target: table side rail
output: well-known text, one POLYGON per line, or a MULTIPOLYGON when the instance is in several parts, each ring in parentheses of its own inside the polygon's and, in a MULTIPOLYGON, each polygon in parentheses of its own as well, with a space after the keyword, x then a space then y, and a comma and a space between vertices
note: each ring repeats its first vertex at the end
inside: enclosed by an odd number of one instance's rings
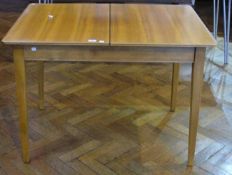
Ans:
POLYGON ((152 47, 144 47, 132 46, 128 47, 122 46, 35 46, 37 47, 29 46, 24 47, 25 56, 25 60, 32 61, 69 61, 92 62, 136 62, 141 63, 164 62, 169 62, 188 63, 192 63, 194 60, 194 54, 195 48, 190 48, 186 47, 182 48, 152 47))

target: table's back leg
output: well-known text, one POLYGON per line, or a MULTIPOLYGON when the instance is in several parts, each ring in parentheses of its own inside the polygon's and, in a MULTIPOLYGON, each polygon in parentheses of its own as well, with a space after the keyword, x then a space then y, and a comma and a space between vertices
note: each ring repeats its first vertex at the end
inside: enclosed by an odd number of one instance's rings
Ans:
POLYGON ((38 70, 38 86, 39 102, 39 107, 40 109, 44 109, 44 63, 43 61, 39 61, 37 64, 38 70))
POLYGON ((21 142, 22 152, 23 161, 26 163, 28 163, 30 159, 29 151, 29 147, 28 128, 28 122, 27 111, 26 92, 26 84, 25 67, 24 54, 24 50, 21 48, 17 48, 15 49, 14 50, 14 61, 15 67, 16 85, 16 89, 18 101, 19 111, 19 120, 20 138, 21 142))
POLYGON ((188 156, 188 166, 193 166, 196 143, 197 130, 199 117, 199 112, 201 97, 202 86, 203 80, 204 63, 205 57, 205 48, 196 48, 195 55, 194 63, 192 65, 192 76, 191 95, 190 113, 189 128, 189 137, 188 156))
POLYGON ((172 79, 171 97, 171 101, 170 110, 172 112, 174 112, 176 107, 176 101, 177 93, 179 78, 179 64, 177 63, 173 63, 172 79))

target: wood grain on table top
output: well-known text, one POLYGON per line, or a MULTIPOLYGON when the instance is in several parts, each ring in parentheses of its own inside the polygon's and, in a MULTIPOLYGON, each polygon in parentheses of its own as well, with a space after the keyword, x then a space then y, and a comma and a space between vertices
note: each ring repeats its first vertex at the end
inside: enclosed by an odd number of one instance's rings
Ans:
POLYGON ((41 45, 45 44, 60 45, 117 45, 128 46, 139 45, 143 46, 190 47, 199 47, 214 46, 216 42, 206 27, 192 8, 191 6, 185 5, 168 5, 146 4, 30 4, 23 13, 2 41, 8 44, 25 45, 41 45))
POLYGON ((112 4, 111 9, 111 45, 139 45, 162 46, 214 46, 216 43, 214 39, 211 34, 190 5, 164 5, 152 4, 112 4))
POLYGON ((104 45, 105 44, 109 45, 109 4, 85 4, 31 4, 27 7, 23 13, 11 29, 3 40, 3 42, 10 44, 68 44, 96 44, 93 40, 96 40, 98 44, 104 45))

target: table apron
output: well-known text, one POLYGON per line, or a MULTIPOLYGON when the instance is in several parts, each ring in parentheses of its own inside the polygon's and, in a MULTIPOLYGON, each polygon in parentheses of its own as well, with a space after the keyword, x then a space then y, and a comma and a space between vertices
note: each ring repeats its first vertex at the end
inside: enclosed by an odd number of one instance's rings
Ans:
POLYGON ((183 63, 192 63, 194 60, 195 47, 153 47, 145 46, 147 47, 135 46, 24 46, 24 52, 25 60, 32 61, 69 61, 92 62, 134 62, 143 63, 164 62, 168 62, 173 63, 174 62, 183 63))

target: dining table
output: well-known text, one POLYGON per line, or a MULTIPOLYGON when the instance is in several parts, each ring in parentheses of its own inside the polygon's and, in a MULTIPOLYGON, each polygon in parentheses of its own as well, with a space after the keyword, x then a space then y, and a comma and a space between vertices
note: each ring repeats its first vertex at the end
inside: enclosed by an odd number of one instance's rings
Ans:
POLYGON ((170 110, 174 112, 176 104, 179 70, 180 64, 191 63, 192 69, 190 107, 188 151, 188 166, 193 166, 196 143, 199 114, 205 57, 206 48, 216 46, 216 41, 195 11, 190 5, 135 4, 137 3, 126 4, 108 3, 65 3, 43 4, 30 3, 26 8, 2 40, 3 43, 13 48, 13 56, 15 68, 16 86, 16 90, 19 113, 19 132, 21 144, 22 158, 25 163, 30 163, 29 134, 27 103, 26 62, 35 62, 38 66, 38 82, 39 108, 44 109, 44 67, 44 63, 48 64, 51 62, 87 62, 96 63, 101 62, 105 63, 146 64, 153 64, 160 63, 173 65, 171 96, 170 110))

